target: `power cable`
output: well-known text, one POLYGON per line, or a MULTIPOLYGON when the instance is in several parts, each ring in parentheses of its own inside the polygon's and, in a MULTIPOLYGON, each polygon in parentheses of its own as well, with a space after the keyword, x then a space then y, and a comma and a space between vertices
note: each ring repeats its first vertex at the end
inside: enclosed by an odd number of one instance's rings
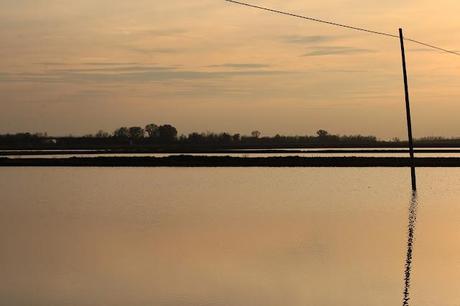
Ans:
MULTIPOLYGON (((311 21, 330 25, 349 29, 368 33, 378 35, 394 38, 399 38, 399 36, 394 34, 378 31, 368 29, 334 22, 311 17, 300 15, 279 10, 247 3, 233 0, 224 0, 224 1, 248 7, 266 11, 273 13, 279 14, 311 21)), ((421 45, 434 49, 459 56, 460 56, 460 53, 442 48, 437 46, 419 41, 414 39, 408 38, 404 38, 404 40, 421 45)))

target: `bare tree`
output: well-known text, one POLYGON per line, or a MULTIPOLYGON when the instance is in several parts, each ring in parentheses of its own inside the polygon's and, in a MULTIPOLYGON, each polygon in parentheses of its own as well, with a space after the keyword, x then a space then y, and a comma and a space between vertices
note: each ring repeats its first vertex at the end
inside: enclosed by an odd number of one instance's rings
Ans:
POLYGON ((256 130, 251 132, 251 136, 255 138, 259 138, 261 136, 261 132, 256 130))
POLYGON ((321 138, 329 136, 329 133, 325 130, 321 129, 316 132, 319 138, 320 136, 321 138))

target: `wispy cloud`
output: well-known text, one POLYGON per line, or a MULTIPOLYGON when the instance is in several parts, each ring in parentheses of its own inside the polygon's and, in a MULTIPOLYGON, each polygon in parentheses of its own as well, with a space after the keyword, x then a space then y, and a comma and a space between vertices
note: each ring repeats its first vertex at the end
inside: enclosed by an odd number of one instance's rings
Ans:
POLYGON ((140 63, 134 62, 84 62, 80 63, 76 62, 37 62, 36 65, 51 66, 72 66, 76 65, 93 66, 116 66, 135 65, 140 65, 140 63))
POLYGON ((135 62, 85 62, 87 63, 82 63, 83 65, 94 66, 117 66, 134 65, 139 65, 139 63, 135 62))
POLYGON ((36 62, 38 63, 33 63, 37 65, 50 66, 64 66, 69 64, 70 63, 62 62, 36 62))
POLYGON ((170 48, 151 48, 133 47, 126 48, 133 52, 145 54, 157 54, 155 53, 167 54, 178 53, 179 51, 178 49, 170 48))
POLYGON ((252 63, 254 64, 248 63, 227 63, 223 64, 215 65, 210 65, 206 67, 215 68, 226 68, 245 69, 250 69, 265 68, 269 68, 270 66, 271 65, 263 64, 258 64, 252 63))
POLYGON ((141 33, 146 35, 161 36, 171 36, 181 34, 183 34, 187 32, 185 29, 152 29, 150 30, 146 30, 141 32, 141 33))
POLYGON ((333 41, 337 40, 341 38, 340 36, 320 35, 305 36, 297 35, 291 35, 287 36, 282 36, 281 39, 283 42, 295 44, 307 44, 327 42, 333 41))
POLYGON ((357 48, 352 47, 336 46, 320 46, 312 48, 312 50, 302 55, 305 56, 317 56, 338 55, 351 55, 360 54, 373 53, 377 51, 371 49, 357 48))
POLYGON ((0 75, 0 82, 26 82, 49 83, 85 83, 89 82, 94 83, 133 83, 156 82, 183 80, 191 81, 198 80, 228 79, 233 77, 256 76, 261 77, 265 76, 286 74, 295 72, 289 71, 269 70, 247 69, 211 71, 191 70, 182 70, 172 66, 168 67, 156 66, 130 66, 126 67, 112 67, 90 68, 60 69, 55 69, 39 73, 26 73, 4 74, 0 75))
POLYGON ((302 56, 315 56, 338 55, 350 55, 357 54, 372 53, 376 50, 362 48, 358 48, 345 46, 333 46, 327 45, 324 43, 336 42, 344 38, 343 36, 321 35, 311 35, 309 36, 295 35, 281 37, 281 40, 286 43, 302 45, 309 45, 309 51, 302 56))
POLYGON ((127 35, 153 36, 160 37, 167 37, 187 33, 187 30, 183 29, 176 28, 164 29, 151 29, 147 28, 131 27, 125 27, 127 28, 123 28, 117 29, 117 32, 127 35))
POLYGON ((141 64, 129 66, 110 65, 106 66, 102 64, 100 65, 95 65, 90 68, 85 67, 85 68, 58 69, 51 70, 51 73, 66 73, 70 74, 81 73, 133 73, 151 71, 162 71, 175 70, 177 67, 167 66, 157 66, 141 65, 141 64))

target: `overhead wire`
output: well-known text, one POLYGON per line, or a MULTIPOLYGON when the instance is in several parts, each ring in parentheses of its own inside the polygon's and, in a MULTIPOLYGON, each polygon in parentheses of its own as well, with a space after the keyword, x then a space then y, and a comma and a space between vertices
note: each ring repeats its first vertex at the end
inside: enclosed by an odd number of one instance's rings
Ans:
MULTIPOLYGON (((348 29, 364 32, 371 34, 379 35, 392 38, 398 38, 399 40, 399 35, 397 35, 385 32, 373 30, 355 26, 340 23, 307 16, 297 14, 279 10, 262 6, 252 4, 244 2, 233 0, 224 0, 224 1, 235 4, 261 10, 266 11, 277 14, 298 18, 315 22, 348 29)), ((427 47, 455 55, 460 56, 459 52, 454 51, 443 48, 414 39, 404 37, 404 40, 427 47)))

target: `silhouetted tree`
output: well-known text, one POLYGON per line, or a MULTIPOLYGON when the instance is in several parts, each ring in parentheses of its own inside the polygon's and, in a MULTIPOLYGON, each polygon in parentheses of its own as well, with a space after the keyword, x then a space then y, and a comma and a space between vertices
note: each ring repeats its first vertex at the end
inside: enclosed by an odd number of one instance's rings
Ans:
POLYGON ((187 139, 189 143, 195 144, 199 144, 202 143, 205 137, 203 134, 200 134, 195 132, 190 134, 189 134, 187 139))
POLYGON ((315 133, 319 136, 317 137, 323 138, 329 136, 329 133, 325 130, 321 129, 319 130, 315 133))
POLYGON ((260 132, 256 130, 251 132, 251 136, 254 138, 259 138, 261 136, 261 132, 260 132))
POLYGON ((130 136, 129 129, 126 127, 121 127, 114 131, 114 137, 121 138, 129 138, 130 136))
POLYGON ((218 135, 218 139, 220 143, 222 143, 226 144, 231 143, 232 139, 232 136, 230 134, 226 133, 221 133, 223 134, 218 135))
POLYGON ((130 127, 129 130, 129 137, 132 139, 140 139, 144 137, 144 129, 140 127, 130 127))
POLYGON ((159 136, 159 129, 157 125, 152 123, 145 126, 145 131, 148 135, 148 137, 153 138, 154 138, 159 136))
POLYGON ((110 134, 109 133, 102 130, 100 130, 96 133, 95 137, 98 138, 106 138, 110 137, 110 134))
POLYGON ((158 132, 160 140, 166 142, 170 142, 175 140, 177 136, 178 133, 176 128, 168 124, 167 124, 159 127, 158 128, 158 132))

